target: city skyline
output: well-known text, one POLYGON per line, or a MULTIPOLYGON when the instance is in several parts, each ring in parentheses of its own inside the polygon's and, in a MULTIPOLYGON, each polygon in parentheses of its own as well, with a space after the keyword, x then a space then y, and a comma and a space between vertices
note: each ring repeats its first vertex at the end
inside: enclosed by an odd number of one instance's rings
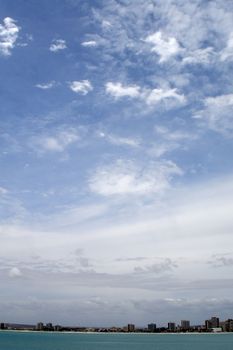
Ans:
POLYGON ((231 318, 224 321, 221 321, 219 317, 213 316, 211 318, 206 320, 200 324, 193 324, 188 320, 182 320, 178 323, 173 322, 170 321, 165 325, 154 323, 150 323, 146 326, 140 326, 133 323, 129 323, 124 326, 109 325, 103 326, 91 326, 78 324, 71 326, 72 325, 56 324, 54 325, 51 321, 46 323, 39 321, 36 325, 32 325, 9 323, 0 322, 0 330, 19 330, 26 331, 24 330, 33 331, 42 331, 49 332, 47 331, 58 332, 126 332, 130 333, 135 332, 158 333, 186 333, 186 332, 190 333, 197 332, 201 333, 205 332, 210 333, 233 332, 233 319, 231 318))
POLYGON ((233 164, 232 160, 233 138, 233 69, 233 5, 232 1, 174 0, 57 0, 51 1, 19 0, 15 1, 1 0, 0 5, 0 245, 0 317, 7 322, 37 323, 38 319, 70 324, 113 325, 151 323, 154 314, 162 322, 192 319, 196 325, 208 315, 221 314, 223 319, 231 319, 233 307, 232 289, 233 255, 233 164))

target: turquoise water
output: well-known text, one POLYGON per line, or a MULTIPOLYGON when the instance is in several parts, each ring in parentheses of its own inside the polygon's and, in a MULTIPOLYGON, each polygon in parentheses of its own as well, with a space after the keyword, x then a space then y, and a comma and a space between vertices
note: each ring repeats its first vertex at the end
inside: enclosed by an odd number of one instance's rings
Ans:
POLYGON ((171 335, 159 334, 155 335, 149 334, 78 334, 44 333, 0 332, 0 350, 233 350, 233 334, 209 334, 193 335, 171 335))

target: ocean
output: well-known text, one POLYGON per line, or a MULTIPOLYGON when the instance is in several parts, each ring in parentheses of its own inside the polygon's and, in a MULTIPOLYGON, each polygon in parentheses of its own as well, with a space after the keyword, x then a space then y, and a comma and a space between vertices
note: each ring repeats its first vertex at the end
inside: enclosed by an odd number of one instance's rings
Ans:
POLYGON ((0 334, 0 350, 233 350, 233 334, 107 334, 59 333, 17 332, 9 331, 2 331, 0 334))

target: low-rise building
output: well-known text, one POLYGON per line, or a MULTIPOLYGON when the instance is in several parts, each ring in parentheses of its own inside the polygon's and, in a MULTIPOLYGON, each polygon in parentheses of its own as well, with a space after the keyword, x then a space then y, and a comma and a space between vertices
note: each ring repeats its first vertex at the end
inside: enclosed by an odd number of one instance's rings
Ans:
POLYGON ((213 328, 210 330, 214 333, 221 333, 222 332, 222 328, 220 327, 216 327, 218 328, 213 328))

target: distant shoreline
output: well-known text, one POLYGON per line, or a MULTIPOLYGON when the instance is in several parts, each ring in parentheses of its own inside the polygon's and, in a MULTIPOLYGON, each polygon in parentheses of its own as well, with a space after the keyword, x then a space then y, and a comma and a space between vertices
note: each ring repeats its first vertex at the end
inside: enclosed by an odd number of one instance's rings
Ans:
POLYGON ((154 336, 161 335, 175 335, 173 336, 180 335, 227 335, 232 334, 233 336, 233 332, 215 332, 217 333, 211 332, 207 333, 207 332, 183 332, 178 333, 172 332, 167 333, 163 332, 159 333, 133 332, 101 332, 89 331, 85 332, 79 331, 51 331, 53 332, 48 331, 44 331, 24 330, 11 330, 7 329, 9 330, 0 330, 0 333, 9 333, 13 332, 18 333, 23 333, 44 334, 86 334, 84 335, 93 334, 102 334, 115 335, 113 334, 120 335, 146 335, 151 336, 156 335, 154 336))

